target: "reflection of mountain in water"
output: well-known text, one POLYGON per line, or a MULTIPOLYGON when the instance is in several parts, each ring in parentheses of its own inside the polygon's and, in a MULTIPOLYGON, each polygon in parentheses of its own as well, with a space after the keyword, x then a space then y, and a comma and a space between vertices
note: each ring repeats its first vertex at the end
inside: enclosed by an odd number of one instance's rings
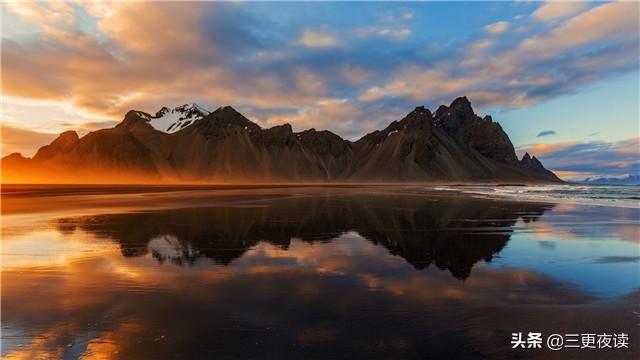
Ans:
POLYGON ((293 237, 307 242, 328 241, 347 231, 355 231, 373 243, 383 245, 390 253, 400 256, 419 270, 433 263, 439 268, 448 270, 457 278, 464 279, 469 276, 473 265, 480 260, 488 261, 506 245, 517 219, 521 217, 525 221, 534 221, 551 205, 499 202, 477 199, 451 200, 409 196, 360 195, 356 196, 327 196, 290 198, 271 201, 268 206, 192 208, 62 219, 57 223, 60 231, 72 231, 76 228, 114 239, 119 243, 124 256, 140 256, 150 253, 161 262, 168 261, 181 265, 193 264, 199 257, 206 257, 225 265, 240 257, 251 247, 262 241, 287 249, 293 237))

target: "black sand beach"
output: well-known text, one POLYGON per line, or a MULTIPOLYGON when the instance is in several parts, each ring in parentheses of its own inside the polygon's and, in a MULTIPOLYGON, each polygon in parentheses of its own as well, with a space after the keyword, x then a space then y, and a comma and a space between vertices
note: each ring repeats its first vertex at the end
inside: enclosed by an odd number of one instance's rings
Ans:
POLYGON ((277 353, 280 358, 351 358, 364 355, 370 358, 478 357, 497 358, 581 357, 590 358, 636 358, 638 354, 638 258, 639 209, 497 200, 415 185, 346 186, 257 186, 187 187, 112 186, 2 187, 2 304, 3 308, 2 355, 8 358, 101 356, 117 358, 155 358, 169 354, 177 358, 257 357, 277 353), (629 348, 611 349, 567 348, 554 352, 547 349, 512 349, 511 339, 514 332, 552 334, 628 334, 629 348))

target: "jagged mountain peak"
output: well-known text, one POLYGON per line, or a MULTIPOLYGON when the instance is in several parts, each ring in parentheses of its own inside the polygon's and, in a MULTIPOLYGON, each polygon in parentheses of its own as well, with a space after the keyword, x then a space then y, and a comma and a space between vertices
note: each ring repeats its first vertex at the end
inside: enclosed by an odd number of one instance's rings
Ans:
POLYGON ((73 130, 68 130, 63 132, 56 138, 52 144, 58 144, 65 145, 70 143, 74 143, 78 141, 79 137, 77 132, 73 130))
POLYGON ((247 118, 231 106, 226 106, 220 107, 211 113, 206 117, 206 121, 200 122, 198 128, 205 129, 214 130, 214 128, 235 127, 240 127, 246 130, 255 130, 260 129, 260 126, 247 118))
POLYGON ((466 96, 462 96, 453 100, 449 108, 454 109, 460 108, 461 109, 471 109, 471 103, 466 96))
POLYGON ((433 115, 432 115, 431 111, 423 106, 418 106, 404 118, 398 122, 400 124, 406 127, 409 126, 413 126, 424 127, 425 124, 431 127, 433 119, 433 115))
POLYGON ((241 113, 236 110, 233 106, 227 105, 225 106, 220 107, 213 112, 215 113, 228 113, 242 115, 241 113))
POLYGON ((342 139, 340 136, 328 130, 318 130, 315 128, 311 128, 298 132, 296 132, 296 135, 301 136, 327 136, 336 137, 342 139))
POLYGON ((70 130, 62 133, 48 145, 41 147, 33 157, 36 161, 43 161, 52 158, 58 154, 66 152, 73 148, 79 141, 79 137, 76 131, 70 130))
POLYGON ((374 144, 380 144, 391 138, 398 133, 412 134, 419 137, 428 137, 433 126, 433 117, 431 111, 423 106, 419 106, 400 120, 394 120, 385 128, 381 130, 376 130, 362 137, 358 142, 370 142, 374 144))
POLYGON ((193 111, 201 113, 203 115, 207 115, 211 112, 210 111, 199 105, 195 103, 189 103, 181 105, 175 108, 174 107, 174 111, 179 111, 184 112, 193 111))
POLYGON ((157 118, 168 115, 173 113, 182 114, 183 117, 187 117, 190 115, 198 115, 203 117, 209 114, 210 111, 199 105, 195 103, 188 103, 172 108, 164 106, 158 110, 153 118, 157 118))
POLYGON ((192 103, 173 108, 163 107, 153 116, 145 112, 132 110, 116 128, 92 132, 80 138, 73 132, 63 134, 49 145, 44 146, 32 160, 15 156, 3 160, 9 170, 36 172, 45 168, 54 175, 75 176, 77 168, 91 174, 106 166, 140 175, 180 181, 187 180, 334 180, 383 181, 409 180, 414 181, 560 181, 555 175, 544 168, 538 159, 527 154, 519 161, 507 134, 488 116, 481 118, 474 113, 468 98, 462 97, 453 101, 450 106, 440 106, 435 114, 423 106, 416 107, 404 117, 353 142, 329 131, 312 129, 294 133, 289 123, 264 129, 230 106, 221 107, 212 112, 192 103))
POLYGON ((416 106, 412 113, 423 115, 432 116, 432 115, 431 111, 423 106, 416 106))
POLYGON ((547 170, 539 160, 535 156, 531 156, 527 151, 519 162, 520 166, 527 169, 549 177, 555 177, 555 175, 547 170))
POLYGON ((155 117, 159 117, 171 112, 171 111, 172 110, 165 106, 163 106, 158 112, 157 110, 155 117))
POLYGON ((445 120, 450 124, 452 123, 457 126, 467 122, 475 121, 479 119, 472 108, 471 103, 465 96, 454 99, 449 106, 443 105, 439 106, 434 116, 436 121, 444 124, 445 120))
POLYGON ((176 107, 172 109, 164 106, 153 116, 143 111, 133 110, 127 113, 125 120, 133 115, 138 118, 142 118, 143 119, 156 130, 166 133, 175 133, 193 124, 199 120, 200 120, 211 113, 203 107, 194 103, 188 103, 176 107))

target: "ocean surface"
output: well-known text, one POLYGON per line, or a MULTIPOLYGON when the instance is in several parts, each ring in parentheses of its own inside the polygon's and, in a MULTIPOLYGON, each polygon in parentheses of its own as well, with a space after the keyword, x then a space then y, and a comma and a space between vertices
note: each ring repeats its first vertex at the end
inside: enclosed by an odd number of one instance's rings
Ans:
POLYGON ((548 358, 637 359, 640 354, 640 217, 636 187, 489 187, 467 186, 427 187, 417 186, 232 186, 204 187, 104 186, 2 186, 1 356, 8 359, 77 359, 252 358, 301 359, 548 358), (628 348, 513 349, 511 341, 514 333, 540 332, 545 337, 554 334, 627 334, 628 348))
POLYGON ((436 189, 445 190, 454 190, 473 195, 498 198, 503 198, 515 200, 538 201, 593 205, 616 206, 623 207, 640 208, 640 185, 629 186, 615 185, 617 186, 597 185, 543 185, 531 186, 509 185, 496 186, 476 185, 442 186, 435 187, 436 189))

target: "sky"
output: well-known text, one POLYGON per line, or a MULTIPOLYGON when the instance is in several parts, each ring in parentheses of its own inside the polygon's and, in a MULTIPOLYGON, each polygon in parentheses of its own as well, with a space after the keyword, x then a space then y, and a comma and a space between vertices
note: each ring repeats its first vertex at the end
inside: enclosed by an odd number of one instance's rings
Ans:
POLYGON ((290 123, 296 131, 309 128, 326 129, 353 140, 409 113, 416 106, 424 105, 433 110, 459 96, 467 96, 478 114, 489 114, 506 130, 520 156, 529 151, 564 179, 640 174, 640 70, 640 5, 636 2, 359 2, 268 3, 262 2, 2 2, 2 156, 18 151, 28 157, 63 131, 73 129, 82 134, 117 124, 131 108, 154 113, 162 107, 194 102, 211 110, 229 104, 263 127, 290 123))

